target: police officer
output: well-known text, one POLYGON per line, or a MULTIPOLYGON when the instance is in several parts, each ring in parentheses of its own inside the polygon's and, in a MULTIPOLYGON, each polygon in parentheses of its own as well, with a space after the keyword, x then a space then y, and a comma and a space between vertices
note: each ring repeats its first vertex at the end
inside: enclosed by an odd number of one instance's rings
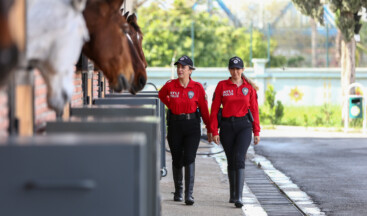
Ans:
POLYGON ((244 180, 245 156, 251 141, 253 131, 254 137, 254 145, 258 144, 260 140, 259 134, 260 130, 257 97, 257 86, 243 75, 244 67, 242 59, 238 57, 232 57, 229 61, 229 70, 231 77, 227 80, 220 81, 216 87, 211 108, 210 120, 211 124, 210 129, 213 134, 213 141, 218 145, 220 140, 226 155, 228 166, 228 175, 230 186, 230 203, 234 203, 238 208, 243 206, 242 199, 242 195, 244 180), (220 123, 220 137, 218 134, 218 113, 222 104, 222 115, 220 123))
MULTIPOLYGON (((178 79, 169 80, 159 91, 159 98, 169 109, 167 117, 168 131, 167 137, 172 157, 172 171, 175 188, 174 201, 183 201, 182 194, 183 186, 182 182, 183 178, 182 168, 185 167, 185 201, 186 205, 194 205, 194 199, 192 196, 194 184, 195 170, 195 162, 196 154, 200 140, 200 112, 207 127, 209 130, 209 115, 208 106, 203 86, 199 83, 192 80, 190 75, 194 69, 192 60, 187 56, 184 55, 176 62, 178 79)), ((211 135, 208 130, 208 138, 211 142, 211 135)))

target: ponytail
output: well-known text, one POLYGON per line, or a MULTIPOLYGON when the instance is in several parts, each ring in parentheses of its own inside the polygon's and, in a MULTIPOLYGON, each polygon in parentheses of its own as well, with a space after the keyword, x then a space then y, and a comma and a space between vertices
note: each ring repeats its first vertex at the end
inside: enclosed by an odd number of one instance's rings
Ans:
POLYGON ((248 78, 242 73, 241 76, 243 78, 257 91, 259 90, 259 88, 252 80, 248 78))

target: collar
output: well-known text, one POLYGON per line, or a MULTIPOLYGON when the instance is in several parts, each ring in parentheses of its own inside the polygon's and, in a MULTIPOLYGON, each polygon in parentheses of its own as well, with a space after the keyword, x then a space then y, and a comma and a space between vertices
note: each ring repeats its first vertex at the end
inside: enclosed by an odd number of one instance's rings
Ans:
MULTIPOLYGON (((194 86, 194 82, 191 78, 190 76, 189 81, 189 82, 186 88, 193 88, 194 86)), ((175 86, 178 87, 184 88, 180 83, 179 79, 177 78, 175 81, 175 86)))
MULTIPOLYGON (((229 77, 227 81, 227 84, 232 85, 237 85, 235 84, 231 81, 231 77, 229 77)), ((243 79, 243 84, 240 86, 244 85, 247 85, 248 83, 244 77, 241 77, 242 81, 243 79)))

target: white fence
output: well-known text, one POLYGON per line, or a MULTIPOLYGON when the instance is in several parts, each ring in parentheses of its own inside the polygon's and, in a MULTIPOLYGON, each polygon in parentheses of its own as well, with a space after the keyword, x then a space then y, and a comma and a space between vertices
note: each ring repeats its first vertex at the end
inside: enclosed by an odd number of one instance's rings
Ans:
MULTIPOLYGON (((260 89, 258 92, 259 105, 264 102, 264 93, 268 84, 273 85, 276 92, 276 100, 280 100, 283 104, 288 105, 300 106, 307 105, 321 105, 325 103, 336 104, 342 104, 340 74, 340 68, 287 68, 265 69, 264 73, 254 72, 254 68, 245 68, 245 75, 254 80, 259 85, 260 89)), ((224 79, 228 79, 230 75, 227 68, 197 68, 192 74, 192 78, 206 86, 206 91, 209 99, 208 102, 211 103, 212 95, 218 82, 224 79)), ((153 82, 159 89, 167 80, 171 79, 172 74, 177 78, 176 71, 174 68, 173 74, 171 68, 147 68, 148 76, 148 82, 153 82)), ((367 86, 367 68, 357 68, 356 73, 356 82, 360 83, 364 86, 367 86)))

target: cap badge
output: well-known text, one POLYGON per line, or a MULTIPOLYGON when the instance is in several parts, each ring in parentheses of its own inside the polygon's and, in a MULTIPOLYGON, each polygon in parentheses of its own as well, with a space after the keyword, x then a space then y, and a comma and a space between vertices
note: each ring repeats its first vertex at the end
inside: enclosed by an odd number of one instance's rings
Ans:
POLYGON ((249 90, 247 89, 249 88, 244 88, 243 87, 242 92, 244 95, 245 97, 247 95, 249 90))
POLYGON ((192 99, 194 96, 194 92, 193 91, 189 91, 188 94, 189 99, 192 99))
POLYGON ((181 57, 180 60, 182 61, 186 58, 183 57, 181 57))
POLYGON ((238 62, 238 60, 236 58, 233 62, 235 63, 233 64, 237 64, 238 62))

